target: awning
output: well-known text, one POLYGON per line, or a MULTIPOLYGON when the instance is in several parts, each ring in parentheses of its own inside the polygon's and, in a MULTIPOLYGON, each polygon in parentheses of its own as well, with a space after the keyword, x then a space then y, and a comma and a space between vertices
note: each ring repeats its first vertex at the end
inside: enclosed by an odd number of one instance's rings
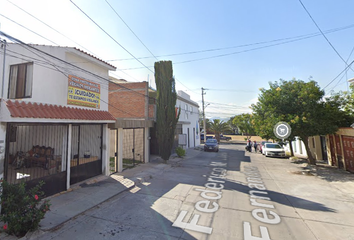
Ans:
POLYGON ((94 110, 90 109, 76 108, 63 106, 48 104, 36 103, 20 101, 7 100, 5 103, 9 111, 12 118, 22 118, 31 119, 35 118, 44 119, 83 120, 90 121, 115 121, 116 119, 107 111, 94 110))

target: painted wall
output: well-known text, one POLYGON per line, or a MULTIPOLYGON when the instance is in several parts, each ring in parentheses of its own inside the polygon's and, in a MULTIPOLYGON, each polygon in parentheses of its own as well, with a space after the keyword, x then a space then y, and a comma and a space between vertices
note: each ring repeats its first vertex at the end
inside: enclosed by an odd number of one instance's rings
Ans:
POLYGON ((187 144, 185 148, 192 148, 200 145, 199 118, 199 107, 197 103, 191 100, 189 95, 182 91, 178 91, 178 98, 175 106, 182 110, 181 111, 178 123, 183 125, 182 126, 182 133, 187 135, 187 144), (188 135, 188 131, 189 133, 189 138, 188 135))
MULTIPOLYGON (((51 57, 45 54, 18 44, 8 44, 7 48, 5 64, 4 98, 8 98, 9 75, 10 65, 33 62, 33 73, 32 98, 16 99, 33 102, 52 104, 81 108, 89 108, 75 105, 67 105, 68 85, 68 76, 73 75, 100 84, 101 91, 100 95, 101 99, 100 110, 108 110, 108 81, 103 79, 109 79, 107 71, 115 69, 101 61, 75 49, 66 47, 45 46, 35 45, 34 47, 65 61, 93 73, 97 76, 76 68, 51 57)), ((0 51, 0 65, 3 66, 3 53, 0 51)))

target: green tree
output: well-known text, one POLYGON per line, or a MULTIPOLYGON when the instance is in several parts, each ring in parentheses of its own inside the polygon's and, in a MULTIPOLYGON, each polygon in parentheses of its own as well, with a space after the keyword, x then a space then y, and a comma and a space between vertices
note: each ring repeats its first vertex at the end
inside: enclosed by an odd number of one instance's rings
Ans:
POLYGON ((213 122, 210 123, 210 130, 213 131, 218 142, 220 142, 220 134, 224 132, 229 130, 230 128, 228 123, 220 120, 221 119, 214 119, 213 122))
POLYGON ((324 98, 324 91, 319 88, 317 82, 313 81, 306 82, 299 80, 293 80, 289 81, 281 80, 278 82, 270 83, 270 89, 266 90, 262 88, 257 104, 253 104, 252 106, 258 131, 264 131, 265 135, 271 135, 270 131, 278 121, 285 121, 292 127, 292 134, 289 139, 291 140, 295 136, 299 136, 304 143, 308 156, 308 160, 311 165, 316 163, 309 149, 308 137, 312 136, 332 134, 336 132, 340 126, 347 124, 351 118, 341 107, 342 103, 335 97, 324 98))
MULTIPOLYGON (((206 131, 207 133, 211 131, 210 128, 211 124, 210 120, 206 118, 206 131)), ((200 125, 202 128, 203 126, 203 118, 199 121, 201 122, 200 125)))
POLYGON ((255 131, 253 117, 251 114, 247 113, 244 114, 236 115, 233 119, 232 121, 233 125, 238 127, 242 134, 247 136, 247 139, 250 139, 252 135, 255 135, 255 131))
POLYGON ((156 125, 157 137, 159 148, 159 152, 161 157, 166 161, 168 160, 171 154, 174 138, 176 125, 180 114, 180 108, 176 117, 176 112, 175 108, 176 104, 177 96, 175 89, 175 81, 173 76, 172 61, 160 61, 155 63, 155 77, 157 92, 157 113, 156 125))

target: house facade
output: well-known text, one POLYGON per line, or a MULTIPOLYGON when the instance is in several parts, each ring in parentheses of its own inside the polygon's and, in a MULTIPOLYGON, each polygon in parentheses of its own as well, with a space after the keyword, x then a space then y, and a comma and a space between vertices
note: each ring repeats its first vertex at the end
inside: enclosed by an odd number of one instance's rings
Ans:
POLYGON ((116 171, 120 172, 125 168, 138 163, 144 163, 149 162, 150 156, 150 130, 154 125, 156 113, 155 96, 155 91, 150 89, 147 82, 129 82, 112 78, 109 84, 109 111, 115 119, 115 123, 109 124, 111 131, 111 138, 110 136, 111 146, 110 155, 114 162, 112 172, 116 171))
POLYGON ((1 76, 4 76, 1 89, 0 126, 0 155, 0 176, 11 183, 26 182, 28 187, 33 186, 42 180, 46 183, 42 188, 48 196, 55 193, 69 189, 71 185, 100 174, 109 174, 108 166, 109 162, 109 132, 108 123, 115 123, 115 119, 108 111, 108 89, 109 71, 114 71, 115 67, 87 53, 76 48, 20 44, 7 44, 0 53, 1 76))
POLYGON ((177 111, 180 110, 180 114, 176 128, 175 142, 174 147, 180 146, 185 149, 189 148, 193 148, 200 145, 199 109, 199 105, 191 99, 189 95, 183 91, 179 90, 177 95, 177 99, 176 106, 177 111))
MULTIPOLYGON (((310 152, 315 160, 325 162, 329 165, 337 167, 337 168, 346 170, 350 172, 354 172, 354 129, 350 127, 343 127, 338 130, 335 134, 331 134, 324 136, 317 136, 309 137, 309 148, 310 152)), ((308 157, 304 144, 300 139, 296 138, 296 140, 292 142, 293 151, 295 156, 306 158, 308 157)))

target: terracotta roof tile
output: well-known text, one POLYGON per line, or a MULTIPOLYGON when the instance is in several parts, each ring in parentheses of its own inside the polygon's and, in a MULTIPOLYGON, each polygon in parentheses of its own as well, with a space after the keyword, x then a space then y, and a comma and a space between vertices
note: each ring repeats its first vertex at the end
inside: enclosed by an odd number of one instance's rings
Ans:
POLYGON ((37 103, 27 103, 23 101, 17 101, 7 100, 6 105, 9 110, 12 117, 17 118, 43 118, 62 119, 85 120, 116 120, 108 111, 103 111, 87 109, 77 108, 73 108, 65 106, 37 103))

